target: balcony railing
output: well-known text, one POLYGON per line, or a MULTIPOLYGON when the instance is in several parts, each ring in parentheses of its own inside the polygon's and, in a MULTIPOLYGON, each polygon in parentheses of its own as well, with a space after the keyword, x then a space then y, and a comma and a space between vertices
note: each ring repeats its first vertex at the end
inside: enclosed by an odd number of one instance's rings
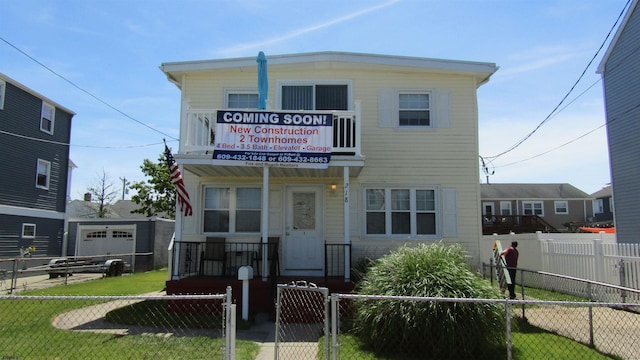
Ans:
MULTIPOLYGON (((213 152, 214 146, 216 115, 216 110, 212 109, 191 109, 186 111, 185 116, 181 124, 181 153, 190 154, 209 154, 213 152)), ((360 156, 360 134, 361 130, 360 117, 360 104, 357 100, 355 107, 355 111, 332 111, 333 115, 333 135, 332 154, 337 155, 345 155, 360 156)), ((312 110, 308 113, 314 113, 312 110)))

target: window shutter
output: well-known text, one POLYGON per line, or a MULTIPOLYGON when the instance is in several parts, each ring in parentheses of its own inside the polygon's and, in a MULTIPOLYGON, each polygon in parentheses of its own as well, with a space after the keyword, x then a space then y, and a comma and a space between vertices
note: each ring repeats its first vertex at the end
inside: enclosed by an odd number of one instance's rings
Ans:
POLYGON ((395 109, 393 96, 395 92, 391 89, 379 89, 378 104, 378 123, 379 127, 385 128, 389 128, 394 126, 393 122, 394 116, 394 109, 395 109))
POLYGON ((434 128, 451 128, 452 126, 451 112, 450 93, 451 92, 439 90, 435 92, 435 119, 434 128))
POLYGON ((458 237, 457 224, 457 196, 456 189, 447 188, 442 190, 443 202, 443 231, 442 233, 443 237, 458 237))

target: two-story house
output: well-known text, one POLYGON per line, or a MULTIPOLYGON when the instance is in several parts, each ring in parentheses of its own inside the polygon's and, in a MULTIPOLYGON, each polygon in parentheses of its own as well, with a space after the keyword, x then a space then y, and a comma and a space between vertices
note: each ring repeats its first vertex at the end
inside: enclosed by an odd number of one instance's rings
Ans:
POLYGON ((62 251, 66 227, 65 212, 71 171, 74 166, 69 157, 69 149, 71 122, 74 112, 12 79, 0 73, 0 140, 3 156, 3 172, 0 178, 0 257, 20 257, 20 250, 35 246, 37 255, 60 256, 62 251))
POLYGON ((606 122, 612 185, 615 229, 618 243, 640 243, 640 222, 638 218, 640 211, 640 135, 640 108, 637 95, 640 91, 640 54, 637 50, 640 39, 640 8, 638 0, 633 0, 629 6, 624 18, 616 32, 598 68, 603 83, 606 117, 606 122))
POLYGON ((546 232, 572 232, 577 231, 579 226, 584 226, 590 218, 592 213, 592 197, 583 191, 567 183, 551 184, 501 183, 494 184, 481 184, 481 190, 483 233, 489 235, 495 233, 527 233, 539 231, 546 232))
POLYGON ((193 207, 193 216, 177 216, 173 267, 168 292, 175 281, 196 276, 234 276, 238 265, 251 265, 255 274, 265 279, 269 273, 300 278, 335 276, 349 280, 352 263, 363 257, 375 258, 401 246, 442 241, 446 244, 461 243, 478 266, 481 231, 479 193, 477 89, 488 81, 498 67, 491 63, 338 52, 319 52, 268 56, 268 97, 266 110, 258 110, 259 96, 256 57, 164 63, 160 68, 181 91, 180 144, 174 154, 183 176, 193 207))

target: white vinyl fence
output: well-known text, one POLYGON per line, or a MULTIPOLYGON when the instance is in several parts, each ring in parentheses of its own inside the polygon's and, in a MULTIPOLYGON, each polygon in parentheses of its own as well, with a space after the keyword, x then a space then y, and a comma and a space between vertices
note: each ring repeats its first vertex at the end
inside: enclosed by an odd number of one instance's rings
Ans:
POLYGON ((570 233, 556 234, 539 232, 535 234, 519 234, 484 236, 482 243, 481 255, 484 262, 489 263, 490 251, 494 241, 499 240, 503 247, 507 247, 512 241, 518 241, 518 249, 520 253, 519 268, 552 273, 590 280, 636 289, 640 289, 640 244, 619 244, 615 242, 615 234, 588 234, 570 233))

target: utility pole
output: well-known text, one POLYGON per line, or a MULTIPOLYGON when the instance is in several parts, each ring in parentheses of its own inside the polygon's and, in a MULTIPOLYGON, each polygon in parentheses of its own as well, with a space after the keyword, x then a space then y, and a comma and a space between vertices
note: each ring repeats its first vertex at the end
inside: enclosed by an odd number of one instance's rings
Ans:
POLYGON ((125 200, 125 194, 129 193, 128 192, 127 183, 127 181, 126 177, 120 177, 120 179, 123 183, 122 196, 122 200, 125 200))

